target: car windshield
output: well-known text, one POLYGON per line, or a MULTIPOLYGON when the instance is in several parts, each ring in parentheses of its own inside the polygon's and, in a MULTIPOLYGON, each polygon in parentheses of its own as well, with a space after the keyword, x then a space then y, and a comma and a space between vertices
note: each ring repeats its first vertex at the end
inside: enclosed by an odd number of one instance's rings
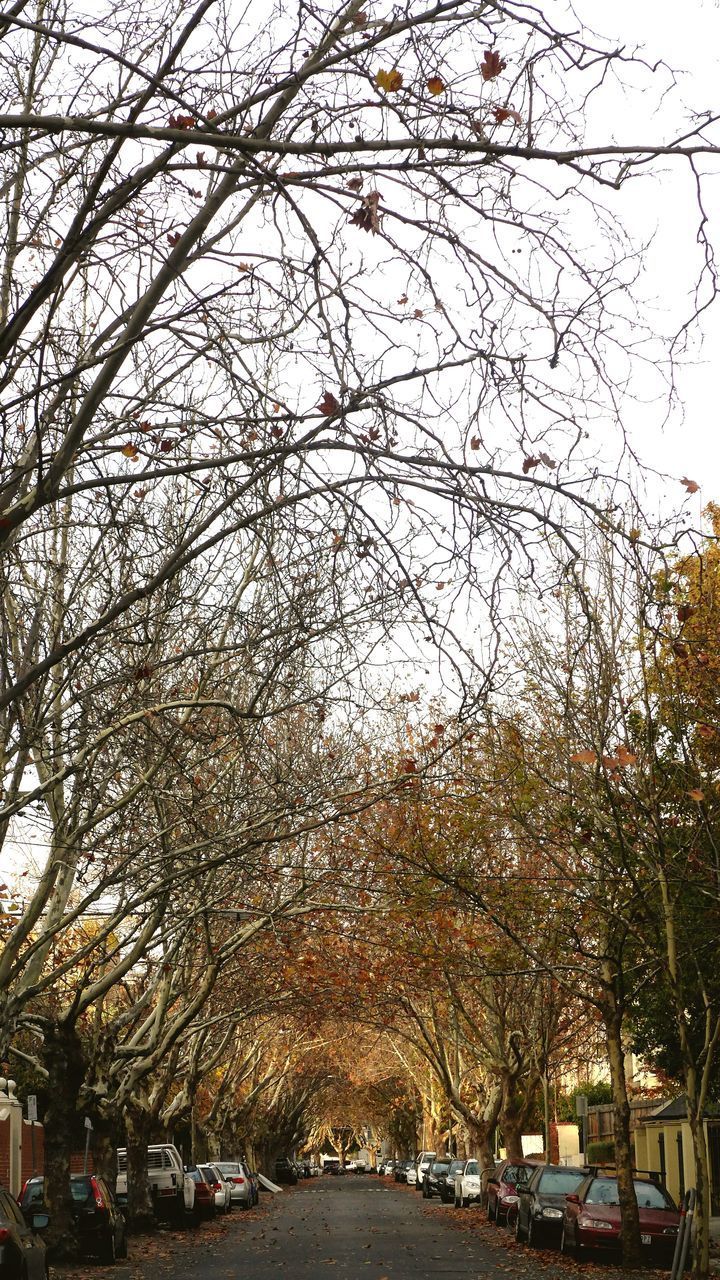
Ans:
POLYGON ((502 1180, 507 1184, 514 1185, 518 1183, 527 1182, 532 1171, 528 1166, 524 1166, 508 1165, 501 1175, 502 1180))
POLYGON ((469 1161, 466 1165, 464 1171, 466 1175, 477 1175, 478 1171, 478 1165, 477 1161, 469 1161))
POLYGON ((240 1172, 240 1167, 238 1163, 234 1162, 224 1162, 217 1165, 217 1168, 224 1174, 234 1174, 240 1172))
POLYGON ((575 1192, 584 1177, 584 1173, 560 1168, 544 1170, 540 1178, 537 1189, 541 1194, 564 1195, 575 1192))
MULTIPOLYGON (((660 1187, 650 1181, 634 1180, 634 1188, 639 1208, 666 1209, 674 1211, 675 1207, 666 1194, 660 1187)), ((592 1205, 599 1205, 618 1206, 620 1202, 617 1180, 613 1178, 595 1179, 588 1189, 585 1202, 592 1205)))
POLYGON ((218 1175, 207 1167, 200 1167, 199 1171, 204 1180, 209 1184, 214 1185, 218 1183, 218 1175))
POLYGON ((453 1159, 450 1164, 449 1169, 449 1173, 454 1173, 462 1169, 465 1163, 465 1161, 457 1159, 453 1159))
POLYGON ((432 1167, 435 1172, 439 1171, 443 1171, 449 1167, 451 1162, 449 1159, 437 1159, 433 1161, 432 1167))

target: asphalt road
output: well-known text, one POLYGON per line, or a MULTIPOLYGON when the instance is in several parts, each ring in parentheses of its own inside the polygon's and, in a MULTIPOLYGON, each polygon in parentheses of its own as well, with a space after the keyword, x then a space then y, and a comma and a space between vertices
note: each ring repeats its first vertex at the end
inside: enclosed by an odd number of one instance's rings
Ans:
MULTIPOLYGON (((263 1195, 259 1209, 216 1220, 197 1231, 164 1232, 131 1241, 129 1265, 104 1268, 57 1269, 56 1280, 309 1280, 435 1280, 442 1276, 464 1280, 592 1280, 628 1280, 616 1266, 597 1268, 590 1261, 579 1264, 553 1250, 538 1250, 515 1244, 512 1234, 489 1223, 481 1209, 461 1210, 426 1202, 412 1190, 376 1177, 315 1178, 277 1196, 263 1195)), ((633 1280, 645 1280, 668 1273, 633 1272, 633 1280)))
POLYGON ((345 1280, 435 1280, 439 1277, 476 1278, 479 1272, 505 1280, 508 1273, 492 1266, 498 1259, 437 1217, 423 1215, 421 1196, 372 1177, 316 1178, 276 1198, 268 1214, 252 1219, 250 1214, 234 1213, 220 1233, 209 1230, 171 1258, 148 1260, 144 1267, 137 1255, 130 1274, 153 1280, 234 1280, 276 1280, 284 1275, 289 1280, 332 1280, 340 1276, 345 1280))

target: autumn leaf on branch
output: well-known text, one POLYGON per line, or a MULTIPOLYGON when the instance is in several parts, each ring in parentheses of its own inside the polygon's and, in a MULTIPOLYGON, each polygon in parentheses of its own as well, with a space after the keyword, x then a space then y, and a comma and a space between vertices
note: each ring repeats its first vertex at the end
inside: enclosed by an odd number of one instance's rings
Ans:
POLYGON ((699 483, 691 479, 685 477, 680 480, 680 482, 685 488, 688 494, 693 494, 699 491, 700 487, 699 483))
POLYGON ((137 446, 129 442, 122 447, 121 451, 124 456, 130 458, 135 458, 138 454, 137 446))
POLYGON ((359 192, 362 188, 364 179, 360 176, 356 176, 356 177, 349 179, 346 185, 348 189, 355 192, 359 192))
POLYGON ((387 93, 393 93, 398 91, 403 85, 403 78, 401 72, 396 68, 389 71, 381 70, 376 73, 375 82, 377 87, 387 93))
POLYGON ((185 130, 194 128, 198 122, 195 117, 188 115, 171 115, 168 119, 168 126, 172 128, 185 130))
POLYGON ((539 457, 527 456, 524 459, 522 467, 523 474, 526 475, 540 465, 541 460, 539 457))
POLYGON ((435 75, 427 80, 427 87, 430 93, 434 96, 438 96, 445 92, 445 85, 440 76, 435 75))
POLYGON ((591 749, 584 749, 570 756, 571 763, 584 764, 595 764, 598 758, 596 752, 591 749))
POLYGON ((378 191, 373 191, 363 198, 362 203, 349 220, 351 225, 355 225, 367 232, 375 234, 379 231, 381 216, 379 212, 379 202, 382 197, 378 191))
POLYGON ((698 803, 705 801, 705 793, 699 788, 689 789, 687 793, 689 798, 698 803))
POLYGON ((637 763, 637 755, 628 750, 625 746, 622 745, 617 748, 616 753, 617 764, 621 767, 625 767, 637 763))
POLYGON ((325 391, 323 396, 317 407, 320 412, 326 416, 331 416, 339 412, 341 407, 339 402, 333 394, 329 391, 325 391))
POLYGON ((480 68, 482 77, 485 82, 491 81, 501 74, 506 67, 506 63, 495 50, 488 49, 484 51, 483 60, 480 68))
POLYGON ((501 124, 509 120, 518 125, 522 125, 522 118, 519 112, 511 108, 497 106, 493 110, 493 115, 496 123, 501 124))

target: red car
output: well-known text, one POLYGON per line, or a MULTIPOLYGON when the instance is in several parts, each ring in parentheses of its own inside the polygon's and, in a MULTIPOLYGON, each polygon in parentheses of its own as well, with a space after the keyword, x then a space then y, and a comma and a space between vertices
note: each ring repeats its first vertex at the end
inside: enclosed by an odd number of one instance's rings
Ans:
POLYGON ((215 1194, 214 1187, 208 1183, 199 1168, 195 1167, 188 1170, 190 1176, 195 1184, 194 1215, 194 1221, 198 1224, 201 1220, 214 1218, 216 1213, 215 1194))
MULTIPOLYGON (((620 1251, 621 1244, 621 1225, 617 1177, 591 1174, 580 1185, 575 1193, 567 1195, 562 1228, 561 1248, 564 1253, 574 1252, 578 1257, 589 1249, 620 1251)), ((652 1181, 636 1178, 634 1184, 638 1204, 642 1245, 651 1265, 671 1266, 681 1216, 672 1199, 662 1186, 652 1181)))
POLYGON ((518 1203, 517 1184, 527 1182, 538 1162, 532 1161, 505 1159, 498 1164, 493 1175, 487 1182, 487 1218, 500 1224, 504 1220, 507 1224, 518 1203))

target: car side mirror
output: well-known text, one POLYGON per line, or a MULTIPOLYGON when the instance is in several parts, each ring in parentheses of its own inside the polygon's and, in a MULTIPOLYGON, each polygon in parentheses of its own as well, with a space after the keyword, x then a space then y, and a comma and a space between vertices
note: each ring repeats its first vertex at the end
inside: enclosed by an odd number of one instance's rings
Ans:
POLYGON ((32 1230, 39 1231, 46 1229, 49 1226, 50 1218, 47 1213, 33 1213, 32 1218, 32 1230))
POLYGON ((566 1202, 579 1205, 580 1203, 580 1199, 578 1195, 574 1193, 566 1194, 566 1202))

